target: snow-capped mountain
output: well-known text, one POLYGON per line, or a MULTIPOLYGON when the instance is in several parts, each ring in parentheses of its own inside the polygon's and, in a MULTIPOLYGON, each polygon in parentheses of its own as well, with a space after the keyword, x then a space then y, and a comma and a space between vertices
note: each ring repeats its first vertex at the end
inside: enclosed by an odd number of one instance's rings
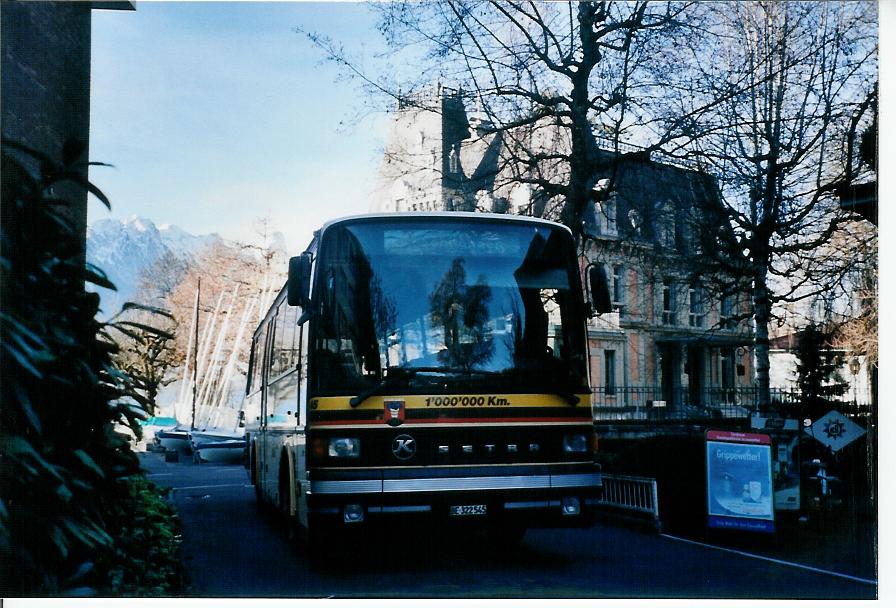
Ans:
POLYGON ((141 272, 154 264, 164 255, 169 252, 180 259, 189 262, 203 249, 222 238, 216 234, 194 236, 173 225, 165 224, 157 227, 151 220, 133 216, 125 220, 104 219, 93 222, 87 229, 87 261, 104 271, 118 290, 97 289, 101 296, 101 315, 107 318, 118 312, 123 304, 132 299, 138 284, 141 272))

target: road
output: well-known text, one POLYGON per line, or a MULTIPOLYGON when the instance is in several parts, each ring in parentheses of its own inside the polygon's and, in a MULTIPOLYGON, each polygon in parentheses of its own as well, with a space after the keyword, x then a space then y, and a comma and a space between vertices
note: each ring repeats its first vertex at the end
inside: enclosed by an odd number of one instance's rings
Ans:
POLYGON ((747 554, 604 522, 589 530, 529 530, 521 546, 511 552, 489 549, 483 535, 446 533, 438 536, 401 529, 384 531, 365 547, 345 546, 343 556, 330 556, 324 565, 312 566, 303 548, 290 545, 276 519, 260 514, 245 470, 240 466, 197 465, 189 462, 166 463, 159 453, 140 456, 151 480, 170 490, 184 527, 183 557, 191 578, 189 595, 199 597, 365 597, 484 598, 503 597, 558 598, 874 598, 877 591, 874 581, 747 554))

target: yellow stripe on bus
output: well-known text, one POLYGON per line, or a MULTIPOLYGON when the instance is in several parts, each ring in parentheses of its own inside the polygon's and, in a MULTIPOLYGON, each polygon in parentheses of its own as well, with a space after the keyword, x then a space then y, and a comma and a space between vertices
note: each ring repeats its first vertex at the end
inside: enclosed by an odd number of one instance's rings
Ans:
MULTIPOLYGON (((465 394, 463 395, 402 395, 372 396, 353 409, 349 403, 353 396, 321 397, 311 399, 310 406, 312 410, 343 410, 347 409, 364 410, 383 410, 386 401, 403 401, 406 409, 427 409, 436 410, 444 408, 528 408, 568 408, 573 407, 566 399, 558 395, 546 394, 465 394)), ((590 394, 578 394, 579 403, 574 407, 590 407, 590 394)))

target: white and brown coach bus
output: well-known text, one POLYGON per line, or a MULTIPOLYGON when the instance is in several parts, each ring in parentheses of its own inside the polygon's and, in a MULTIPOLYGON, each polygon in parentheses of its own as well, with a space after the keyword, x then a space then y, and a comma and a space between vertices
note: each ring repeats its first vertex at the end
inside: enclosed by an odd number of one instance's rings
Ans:
POLYGON ((330 222, 318 231, 307 251, 290 260, 289 280, 254 333, 245 408, 248 412, 248 463, 258 499, 281 510, 294 530, 304 531, 314 543, 341 529, 361 528, 377 521, 423 517, 483 524, 503 540, 517 540, 528 527, 584 527, 592 524, 602 485, 593 429, 588 382, 585 313, 574 242, 569 229, 557 223, 514 216, 458 213, 361 215, 330 222))

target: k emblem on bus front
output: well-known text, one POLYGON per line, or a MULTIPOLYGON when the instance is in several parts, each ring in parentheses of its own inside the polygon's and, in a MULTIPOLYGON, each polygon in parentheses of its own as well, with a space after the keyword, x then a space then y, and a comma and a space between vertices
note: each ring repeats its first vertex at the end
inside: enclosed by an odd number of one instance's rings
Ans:
POLYGON ((405 421, 405 402, 400 400, 394 401, 384 401, 384 419, 385 423, 391 426, 399 426, 405 421))
POLYGON ((400 460, 407 460, 414 456, 416 452, 416 444, 414 439, 408 435, 401 435, 393 440, 392 449, 394 456, 400 460))

